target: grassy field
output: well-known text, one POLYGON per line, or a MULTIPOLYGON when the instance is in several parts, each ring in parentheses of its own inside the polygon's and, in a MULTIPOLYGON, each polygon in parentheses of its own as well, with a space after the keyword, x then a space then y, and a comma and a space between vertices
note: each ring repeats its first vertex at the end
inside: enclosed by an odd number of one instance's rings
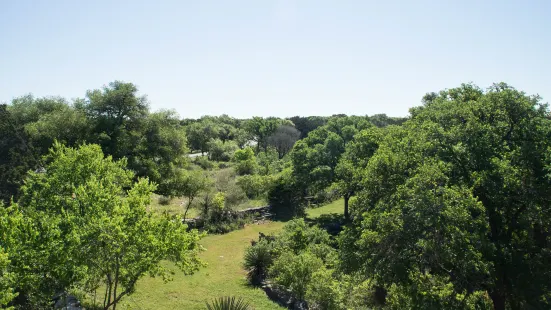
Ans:
MULTIPOLYGON (((257 310, 268 309, 284 309, 269 300, 261 289, 249 286, 244 278, 246 274, 241 265, 245 248, 250 245, 250 241, 258 238, 258 232, 274 233, 280 230, 284 222, 269 222, 268 223, 247 225, 244 229, 235 231, 222 235, 209 235, 202 240, 203 245, 207 250, 200 256, 209 265, 190 277, 176 272, 173 281, 164 284, 161 278, 152 278, 146 277, 139 282, 136 293, 123 299, 119 309, 145 310, 150 309, 205 309, 205 302, 219 296, 233 296, 246 298, 257 310)), ((314 209, 308 209, 309 218, 316 218, 323 214, 342 213, 343 200, 338 200, 328 205, 314 209)))
POLYGON ((325 205, 321 207, 309 209, 307 211, 308 218, 312 218, 313 219, 319 217, 320 215, 335 214, 343 214, 344 210, 344 201, 343 199, 339 199, 327 205, 325 205))

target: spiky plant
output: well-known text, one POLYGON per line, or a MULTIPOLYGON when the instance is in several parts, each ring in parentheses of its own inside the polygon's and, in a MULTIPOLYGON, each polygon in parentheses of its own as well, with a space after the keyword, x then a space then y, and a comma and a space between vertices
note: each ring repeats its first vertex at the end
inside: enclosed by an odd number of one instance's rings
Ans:
POLYGON ((244 267, 248 272, 247 277, 251 284, 255 285, 259 285, 261 281, 265 278, 267 271, 273 262, 274 257, 272 253, 273 245, 266 241, 262 240, 254 245, 247 248, 245 252, 244 259, 244 267))
POLYGON ((208 310, 252 310, 249 303, 242 298, 237 298, 233 296, 228 296, 224 297, 220 297, 215 299, 210 302, 206 302, 206 306, 208 310))

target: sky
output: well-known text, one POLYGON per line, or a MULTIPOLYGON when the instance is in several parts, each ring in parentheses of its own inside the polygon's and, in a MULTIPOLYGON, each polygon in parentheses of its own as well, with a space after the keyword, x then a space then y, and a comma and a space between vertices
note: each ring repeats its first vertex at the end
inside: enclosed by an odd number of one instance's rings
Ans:
POLYGON ((351 114, 360 115, 383 113, 392 116, 406 116, 410 107, 420 105, 423 94, 473 82, 484 89, 495 82, 505 82, 529 94, 540 94, 545 102, 551 102, 551 1, 547 0, 378 1, 362 0, 207 0, 195 1, 173 0, 88 0, 0 0, 0 102, 9 103, 13 98, 30 93, 36 96, 84 97, 87 90, 100 88, 112 81, 119 80, 136 84, 142 94, 147 95, 152 110, 175 109, 184 118, 226 114, 236 117, 351 114))

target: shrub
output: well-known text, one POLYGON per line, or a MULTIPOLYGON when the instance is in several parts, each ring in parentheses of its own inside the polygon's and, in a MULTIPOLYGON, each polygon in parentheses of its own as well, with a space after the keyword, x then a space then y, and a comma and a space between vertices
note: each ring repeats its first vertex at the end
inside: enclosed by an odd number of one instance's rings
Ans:
POLYGON ((222 297, 215 299, 211 303, 207 302, 206 304, 207 310, 251 310, 250 304, 241 298, 229 297, 222 297))
POLYGON ((235 169, 238 175, 247 175, 254 174, 258 167, 254 153, 253 149, 250 147, 241 150, 237 150, 234 154, 232 159, 235 163, 235 169))
POLYGON ((273 178, 272 176, 250 175, 244 175, 237 178, 236 183, 244 192, 248 198, 252 199, 261 197, 266 195, 268 189, 272 186, 273 178))
POLYGON ((337 310, 346 309, 343 303, 344 298, 344 294, 338 281, 335 281, 332 276, 332 271, 325 268, 321 268, 313 273, 311 280, 307 288, 306 295, 306 299, 310 309, 331 310, 337 310))
POLYGON ((219 192, 214 195, 210 194, 206 194, 201 201, 199 205, 201 212, 201 219, 204 229, 212 233, 226 233, 243 227, 249 220, 241 214, 233 210, 227 206, 225 194, 221 192, 219 192))
POLYGON ((272 264, 274 259, 273 247, 273 243, 265 239, 264 239, 251 246, 246 249, 244 257, 244 267, 247 271, 247 277, 250 282, 255 285, 260 284, 262 280, 266 277, 268 269, 272 264))
POLYGON ((194 158, 194 163, 200 167, 205 170, 209 170, 213 169, 214 165, 215 164, 211 161, 205 156, 198 156, 194 158))
POLYGON ((161 205, 166 206, 170 204, 172 200, 172 198, 167 196, 159 196, 158 199, 158 203, 161 205))
POLYGON ((312 274, 323 266, 323 261, 311 253, 307 252, 296 255, 294 253, 287 251, 277 258, 269 270, 269 272, 275 283, 286 288, 298 299, 303 300, 305 296, 307 288, 312 278, 312 274))
POLYGON ((207 144, 209 152, 208 155, 210 160, 221 161, 228 161, 232 158, 233 154, 238 148, 237 144, 235 142, 231 141, 222 142, 220 139, 212 139, 207 144))
POLYGON ((297 254, 315 244, 324 244, 328 245, 330 242, 330 235, 325 231, 316 226, 310 227, 307 225, 303 219, 296 219, 288 222, 284 227, 282 232, 279 236, 278 241, 285 247, 290 249, 297 254))
POLYGON ((225 202, 227 207, 232 207, 237 206, 246 201, 247 197, 244 191, 236 184, 235 180, 232 180, 228 185, 224 193, 225 193, 225 202))
POLYGON ((257 154, 256 159, 258 166, 258 173, 262 175, 266 175, 275 174, 279 172, 283 169, 283 161, 279 159, 277 152, 272 148, 268 148, 265 152, 261 152, 257 154))

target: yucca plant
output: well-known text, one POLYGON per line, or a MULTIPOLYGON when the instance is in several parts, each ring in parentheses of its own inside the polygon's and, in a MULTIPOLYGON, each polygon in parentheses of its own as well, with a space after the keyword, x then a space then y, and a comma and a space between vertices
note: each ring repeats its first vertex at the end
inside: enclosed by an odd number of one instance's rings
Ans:
POLYGON ((266 241, 262 240, 254 245, 247 248, 245 252, 243 266, 248 272, 247 277, 251 284, 255 285, 259 285, 261 281, 265 278, 268 268, 272 265, 274 257, 272 253, 273 245, 266 241))
POLYGON ((215 299, 210 302, 212 303, 206 302, 206 306, 208 310, 252 310, 249 303, 242 298, 237 298, 233 296, 227 296, 225 297, 220 297, 215 299))

